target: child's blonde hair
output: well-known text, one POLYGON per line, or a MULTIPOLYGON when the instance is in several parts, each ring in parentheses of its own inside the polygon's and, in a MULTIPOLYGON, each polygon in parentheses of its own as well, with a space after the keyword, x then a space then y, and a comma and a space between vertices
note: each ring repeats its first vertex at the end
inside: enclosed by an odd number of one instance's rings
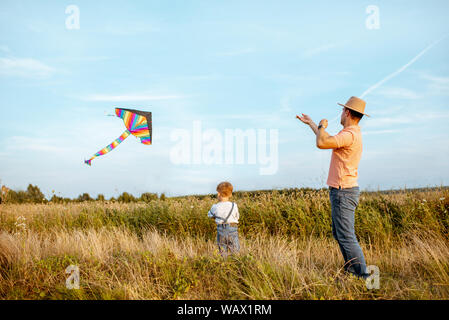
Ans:
POLYGON ((224 182, 219 183, 216 190, 223 196, 225 197, 229 197, 232 195, 233 187, 231 183, 226 181, 224 182))

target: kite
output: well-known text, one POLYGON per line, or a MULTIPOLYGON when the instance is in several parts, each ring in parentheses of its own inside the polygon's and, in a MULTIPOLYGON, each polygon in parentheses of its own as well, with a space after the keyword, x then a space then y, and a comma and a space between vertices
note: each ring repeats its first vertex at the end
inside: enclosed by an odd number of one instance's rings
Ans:
POLYGON ((109 152, 115 148, 131 134, 138 138, 140 138, 140 142, 146 145, 152 145, 152 116, 151 112, 147 112, 136 110, 131 109, 115 108, 115 113, 117 117, 122 118, 127 129, 123 132, 121 136, 116 139, 110 144, 93 155, 89 160, 83 161, 90 166, 93 159, 109 152))

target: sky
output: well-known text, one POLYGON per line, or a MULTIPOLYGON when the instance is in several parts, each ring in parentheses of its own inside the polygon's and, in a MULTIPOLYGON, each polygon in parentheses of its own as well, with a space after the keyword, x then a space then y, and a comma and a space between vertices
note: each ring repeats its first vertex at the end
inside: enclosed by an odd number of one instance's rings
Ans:
POLYGON ((364 96, 368 117, 362 118, 363 152, 359 168, 359 184, 362 190, 449 185, 449 44, 448 1, 95 1, 2 1, 0 5, 0 120, 0 183, 17 190, 26 188, 29 183, 39 186, 46 196, 57 195, 71 198, 87 191, 91 195, 116 196, 125 191, 137 196, 144 192, 164 193, 169 196, 214 193, 218 182, 229 180, 236 190, 247 190, 301 187, 325 188, 331 151, 316 149, 314 132, 295 118, 295 114, 306 113, 317 123, 324 118, 329 120, 328 132, 336 135, 342 128, 338 120, 342 108, 336 104, 346 102, 350 96, 364 96), (83 162, 118 137, 125 129, 122 119, 109 116, 117 106, 153 112, 153 144, 147 147, 131 136, 111 152, 95 159, 90 167, 83 162), (255 160, 247 156, 241 164, 226 149, 225 138, 227 130, 247 130, 257 133, 255 143, 245 145, 245 152, 258 145, 255 160), (260 150, 271 151, 270 160, 260 156, 260 150), (261 173, 268 162, 272 164, 272 171, 261 173), (203 154, 211 150, 212 161, 203 154), (229 163, 224 160, 228 154, 234 160, 229 163))

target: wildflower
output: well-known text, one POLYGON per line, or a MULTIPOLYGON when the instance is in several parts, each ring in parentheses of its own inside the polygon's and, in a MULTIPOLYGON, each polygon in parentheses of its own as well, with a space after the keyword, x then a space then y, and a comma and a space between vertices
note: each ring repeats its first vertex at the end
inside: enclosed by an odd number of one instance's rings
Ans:
POLYGON ((16 222, 14 224, 17 230, 16 234, 20 234, 21 231, 25 232, 27 231, 26 224, 25 222, 26 218, 22 216, 18 216, 16 219, 16 222))

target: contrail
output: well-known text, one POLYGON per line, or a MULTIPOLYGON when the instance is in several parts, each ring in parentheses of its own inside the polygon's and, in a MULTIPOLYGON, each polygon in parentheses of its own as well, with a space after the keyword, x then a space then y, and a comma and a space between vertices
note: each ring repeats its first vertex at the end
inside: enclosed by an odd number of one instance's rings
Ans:
POLYGON ((428 46, 423 50, 416 56, 406 64, 396 71, 392 73, 366 90, 367 91, 363 92, 360 98, 362 98, 369 93, 377 88, 390 79, 394 77, 405 70, 416 61, 424 54, 433 47, 449 35, 447 34, 441 38, 437 40, 428 46))
MULTIPOLYGON (((360 98, 362 98, 369 93, 377 88, 390 79, 402 72, 415 62, 424 54, 433 47, 449 35, 449 34, 445 35, 428 46, 423 50, 416 56, 406 64, 396 71, 392 73, 366 90, 367 91, 363 92, 360 98)), ((330 122, 334 122, 338 120, 341 116, 339 114, 338 116, 331 120, 330 121, 330 122)))

